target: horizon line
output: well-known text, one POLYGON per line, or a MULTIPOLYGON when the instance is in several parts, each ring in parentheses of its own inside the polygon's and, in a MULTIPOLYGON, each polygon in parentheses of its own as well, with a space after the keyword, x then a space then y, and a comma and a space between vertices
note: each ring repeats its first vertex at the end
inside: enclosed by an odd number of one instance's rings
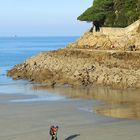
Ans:
POLYGON ((0 36, 0 38, 15 38, 28 37, 78 37, 82 35, 60 35, 56 36, 58 35, 54 36, 53 35, 47 36, 28 36, 30 35, 26 36, 21 36, 15 35, 17 36, 0 36))

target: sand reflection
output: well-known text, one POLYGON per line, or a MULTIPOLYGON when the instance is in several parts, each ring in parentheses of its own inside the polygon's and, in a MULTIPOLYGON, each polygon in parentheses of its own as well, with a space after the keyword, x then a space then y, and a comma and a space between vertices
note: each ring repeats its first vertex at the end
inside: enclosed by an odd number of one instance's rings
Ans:
POLYGON ((99 114, 112 117, 121 118, 129 118, 133 119, 136 118, 140 118, 140 90, 136 89, 122 90, 114 90, 107 87, 101 87, 97 86, 93 88, 78 88, 64 87, 66 88, 59 87, 53 88, 45 86, 33 86, 33 89, 36 90, 46 90, 52 93, 64 95, 71 98, 77 98, 90 99, 103 101, 105 104, 100 105, 102 106, 97 107, 95 111, 99 114))

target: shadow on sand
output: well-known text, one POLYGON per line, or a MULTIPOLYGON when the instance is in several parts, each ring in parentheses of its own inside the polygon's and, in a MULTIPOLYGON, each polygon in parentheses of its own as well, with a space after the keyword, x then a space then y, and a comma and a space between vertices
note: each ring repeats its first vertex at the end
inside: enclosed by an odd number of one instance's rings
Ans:
POLYGON ((74 134, 76 135, 72 135, 70 136, 63 140, 71 140, 81 135, 79 134, 74 134))

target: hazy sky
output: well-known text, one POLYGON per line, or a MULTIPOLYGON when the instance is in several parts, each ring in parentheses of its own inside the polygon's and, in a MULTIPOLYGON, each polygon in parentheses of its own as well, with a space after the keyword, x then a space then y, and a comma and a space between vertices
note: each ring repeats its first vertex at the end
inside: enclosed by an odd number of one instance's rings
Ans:
POLYGON ((54 36, 75 35, 79 35, 85 31, 90 27, 90 24, 85 22, 80 22, 76 20, 77 16, 78 16, 87 8, 91 5, 93 0, 0 0, 0 36, 11 36, 15 35, 24 36, 54 36))

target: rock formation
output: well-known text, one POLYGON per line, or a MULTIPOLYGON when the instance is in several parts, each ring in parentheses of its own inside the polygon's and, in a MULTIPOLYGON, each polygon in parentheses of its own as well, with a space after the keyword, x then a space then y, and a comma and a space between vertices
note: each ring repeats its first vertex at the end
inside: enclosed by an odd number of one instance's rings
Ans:
POLYGON ((65 49, 61 49, 56 51, 47 52, 43 52, 36 56, 30 58, 25 61, 21 64, 16 65, 12 70, 8 71, 7 75, 11 76, 15 79, 25 79, 37 82, 46 83, 49 85, 54 86, 57 84, 69 84, 75 86, 94 86, 95 84, 99 84, 107 86, 111 86, 117 88, 140 88, 140 51, 139 53, 140 45, 140 33, 136 30, 132 30, 128 34, 119 36, 111 35, 106 35, 102 32, 96 33, 92 33, 88 32, 77 41, 69 45, 65 49), (136 51, 132 51, 133 48, 128 48, 131 46, 135 46, 134 49, 136 51), (131 51, 125 51, 129 49, 131 51))
POLYGON ((139 20, 137 21, 131 25, 125 28, 113 28, 103 27, 100 32, 96 32, 94 31, 93 33, 89 32, 86 33, 78 40, 76 42, 69 45, 70 48, 90 49, 107 50, 118 50, 127 51, 131 50, 130 47, 131 46, 135 45, 137 51, 138 50, 140 49, 140 20, 139 20))

